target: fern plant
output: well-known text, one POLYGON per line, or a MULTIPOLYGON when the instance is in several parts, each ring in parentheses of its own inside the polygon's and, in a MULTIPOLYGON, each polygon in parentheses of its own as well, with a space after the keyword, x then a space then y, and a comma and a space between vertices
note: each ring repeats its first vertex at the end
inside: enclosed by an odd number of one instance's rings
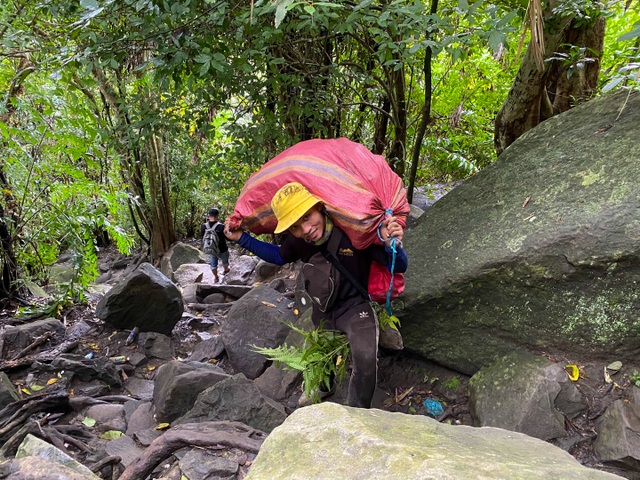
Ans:
POLYGON ((320 401, 319 393, 321 388, 329 391, 332 387, 332 381, 338 384, 342 382, 346 374, 346 367, 350 353, 347 337, 342 333, 335 331, 325 330, 320 327, 310 331, 303 330, 290 323, 284 323, 305 339, 300 346, 289 346, 285 344, 275 348, 260 347, 252 344, 253 349, 275 363, 277 367, 302 372, 304 393, 315 404, 320 401))
POLYGON ((397 329, 400 324, 399 319, 394 315, 388 313, 386 307, 377 303, 372 302, 372 306, 378 318, 379 326, 380 330, 385 330, 388 328, 397 329))

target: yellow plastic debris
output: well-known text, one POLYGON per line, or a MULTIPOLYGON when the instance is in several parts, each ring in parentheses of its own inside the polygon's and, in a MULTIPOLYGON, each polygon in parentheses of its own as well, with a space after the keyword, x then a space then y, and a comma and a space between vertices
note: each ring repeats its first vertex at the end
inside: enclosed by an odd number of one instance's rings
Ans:
POLYGON ((571 381, 576 381, 579 379, 580 373, 578 366, 573 364, 570 364, 566 365, 565 370, 571 381))

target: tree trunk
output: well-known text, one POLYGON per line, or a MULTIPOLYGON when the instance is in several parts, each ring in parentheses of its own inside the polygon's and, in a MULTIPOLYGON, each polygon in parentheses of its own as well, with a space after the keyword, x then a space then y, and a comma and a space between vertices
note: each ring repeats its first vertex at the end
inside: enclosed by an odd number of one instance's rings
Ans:
POLYGON ((577 27, 575 18, 567 29, 566 35, 558 51, 569 55, 570 51, 567 45, 573 45, 585 48, 584 56, 593 59, 593 62, 584 62, 584 68, 574 67, 568 76, 569 66, 557 61, 552 62, 547 81, 547 89, 552 105, 553 115, 557 115, 590 98, 597 87, 603 50, 606 21, 605 16, 600 16, 594 21, 593 25, 577 27))
MULTIPOLYGON (((494 143, 498 155, 524 133, 537 125, 542 121, 553 115, 551 103, 546 91, 546 82, 551 65, 546 61, 543 70, 539 68, 534 58, 535 48, 531 42, 527 48, 518 72, 503 105, 497 115, 495 120, 494 143)), ((552 11, 558 2, 546 2, 543 10, 544 24, 544 58, 550 57, 564 41, 567 29, 572 18, 554 15, 552 11)))
POLYGON ((153 260, 159 260, 169 248, 176 239, 172 215, 170 200, 168 174, 160 137, 152 134, 146 141, 146 161, 149 181, 150 197, 151 228, 150 232, 151 256, 153 260))
POLYGON ((387 134, 390 106, 390 102, 387 96, 385 96, 375 118, 374 134, 372 152, 379 155, 383 154, 387 144, 386 138, 387 134))
POLYGON ((394 128, 394 139, 389 152, 388 157, 391 168, 402 178, 405 172, 406 150, 407 122, 406 93, 405 74, 404 67, 389 72, 388 77, 390 84, 389 90, 393 93, 391 105, 392 120, 394 128))
MULTIPOLYGON (((413 194, 421 150, 422 142, 426 132, 427 127, 431 119, 432 85, 432 67, 431 63, 433 53, 432 49, 429 45, 425 52, 425 57, 423 66, 424 78, 424 103, 421 112, 420 123, 417 130, 412 154, 412 158, 408 183, 408 190, 407 195, 409 204, 413 202, 413 194)), ((438 0, 432 0, 430 11, 430 15, 435 15, 438 7, 438 0)), ((426 39, 429 40, 434 32, 429 29, 426 33, 426 39)))

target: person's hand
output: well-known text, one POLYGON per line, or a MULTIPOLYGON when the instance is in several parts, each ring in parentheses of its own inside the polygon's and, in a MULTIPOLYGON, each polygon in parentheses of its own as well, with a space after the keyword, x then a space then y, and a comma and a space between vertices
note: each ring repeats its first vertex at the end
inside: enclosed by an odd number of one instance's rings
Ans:
POLYGON ((397 217, 393 216, 388 216, 382 223, 380 230, 381 235, 387 245, 389 245, 390 238, 396 238, 397 242, 401 244, 403 238, 404 230, 401 224, 397 221, 397 217))
POLYGON ((241 229, 234 230, 230 230, 229 225, 229 220, 225 221, 224 235, 228 240, 237 242, 241 237, 243 233, 241 229))

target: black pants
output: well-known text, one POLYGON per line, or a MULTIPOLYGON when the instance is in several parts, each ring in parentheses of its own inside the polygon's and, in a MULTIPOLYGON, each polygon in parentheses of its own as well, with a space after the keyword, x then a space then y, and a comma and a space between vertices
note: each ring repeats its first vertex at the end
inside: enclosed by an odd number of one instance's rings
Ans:
POLYGON ((361 303, 347 310, 339 316, 325 324, 324 328, 338 330, 346 334, 350 346, 352 362, 352 373, 350 379, 348 391, 348 405, 353 407, 370 408, 377 381, 377 359, 378 337, 379 333, 377 316, 369 303, 361 303))

